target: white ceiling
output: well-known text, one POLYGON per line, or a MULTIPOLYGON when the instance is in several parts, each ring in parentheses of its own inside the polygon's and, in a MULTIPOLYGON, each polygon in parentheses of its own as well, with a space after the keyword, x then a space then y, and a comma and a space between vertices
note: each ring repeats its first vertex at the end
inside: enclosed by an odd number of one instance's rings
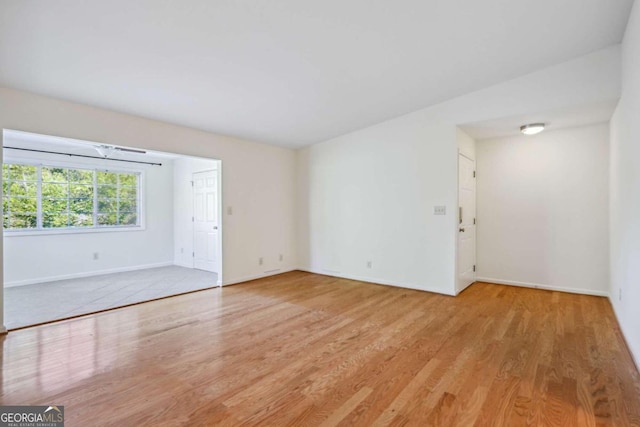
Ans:
POLYGON ((0 85, 215 132, 291 147, 318 142, 621 42, 633 0, 348 0, 281 0, 261 1, 239 0, 136 0, 82 1, 0 0, 0 85))

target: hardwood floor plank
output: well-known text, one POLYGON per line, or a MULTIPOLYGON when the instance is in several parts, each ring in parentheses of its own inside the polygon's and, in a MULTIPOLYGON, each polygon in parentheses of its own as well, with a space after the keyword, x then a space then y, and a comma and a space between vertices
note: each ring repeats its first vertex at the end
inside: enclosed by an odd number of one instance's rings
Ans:
POLYGON ((295 271, 220 289, 213 289, 10 333, 2 338, 0 404, 65 404, 66 425, 239 425, 316 426, 320 425, 515 426, 561 425, 576 426, 640 425, 640 378, 606 298, 476 283, 456 298, 295 271))

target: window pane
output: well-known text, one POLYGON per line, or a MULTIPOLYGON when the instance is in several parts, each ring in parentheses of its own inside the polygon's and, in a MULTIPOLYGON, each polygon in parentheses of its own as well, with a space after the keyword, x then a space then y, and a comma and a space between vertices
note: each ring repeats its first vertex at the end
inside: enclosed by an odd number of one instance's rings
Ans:
POLYGON ((116 200, 99 200, 98 203, 98 212, 101 213, 117 213, 118 208, 116 200))
POLYGON ((124 198, 135 199, 137 198, 137 188, 135 187, 121 187, 119 193, 120 198, 124 198))
POLYGON ((118 219, 117 214, 113 213, 114 214, 98 214, 98 225, 103 226, 114 226, 118 224, 118 219))
POLYGON ((43 213, 63 213, 68 211, 68 199, 42 199, 42 209, 43 213))
POLYGON ((69 169, 69 181, 73 183, 88 184, 93 184, 93 171, 91 170, 69 169))
POLYGON ((70 197, 75 198, 93 198, 93 185, 87 185, 75 184, 71 183, 69 189, 70 193, 70 197))
POLYGON ((117 180, 117 176, 118 174, 111 172, 102 171, 98 171, 97 174, 97 180, 98 184, 104 184, 117 185, 118 181, 117 180))
POLYGON ((137 212, 137 201, 134 199, 129 199, 127 200, 120 200, 119 211, 122 212, 137 212))
POLYGON ((56 182, 60 183, 64 182, 68 182, 68 169, 52 167, 42 167, 42 182, 56 182))
POLYGON ((25 213, 15 214, 11 213, 9 217, 10 229, 22 229, 37 228, 37 215, 34 211, 33 213, 25 213))
POLYGON ((110 198, 115 199, 117 196, 117 187, 115 186, 99 186, 98 189, 98 198, 110 198))
POLYGON ((70 213, 70 225, 76 227, 89 227, 93 226, 93 215, 90 213, 81 214, 75 213, 70 213))
POLYGON ((42 197, 53 198, 67 198, 69 191, 69 187, 67 183, 60 184, 50 183, 46 183, 42 182, 42 197))
POLYGON ((119 217, 120 221, 120 225, 137 225, 137 214, 134 212, 130 213, 121 213, 119 217))
POLYGON ((120 185, 122 186, 126 186, 133 187, 137 186, 137 174, 120 174, 120 185))
POLYGON ((37 214, 39 203, 41 203, 42 227, 48 229, 55 228, 113 226, 137 226, 139 221, 138 215, 140 194, 138 186, 140 177, 139 173, 125 173, 47 166, 3 164, 3 225, 5 229, 14 229, 37 228, 39 221, 37 214), (40 187, 42 200, 38 200, 38 191, 40 187), (40 176, 42 183, 37 183, 40 176), (95 206, 96 197, 99 205, 95 206))
POLYGON ((20 196, 37 197, 37 182, 10 182, 8 186, 6 193, 12 196, 20 196))
POLYGON ((9 197, 8 200, 8 210, 12 213, 20 213, 37 212, 37 198, 17 198, 9 197))
POLYGON ((81 214, 91 214, 93 211, 93 199, 85 198, 81 198, 77 199, 70 199, 70 213, 81 214))
POLYGON ((68 227, 69 217, 68 213, 43 213, 43 228, 59 228, 68 227))
POLYGON ((33 181, 37 181, 37 166, 25 165, 11 164, 9 171, 9 180, 33 181))

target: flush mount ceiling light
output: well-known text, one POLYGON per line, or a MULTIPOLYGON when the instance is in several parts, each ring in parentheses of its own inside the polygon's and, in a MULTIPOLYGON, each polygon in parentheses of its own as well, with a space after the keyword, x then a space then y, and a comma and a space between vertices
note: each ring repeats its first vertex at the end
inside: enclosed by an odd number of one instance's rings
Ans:
POLYGON ((534 124, 529 124, 521 126, 520 129, 521 132, 526 135, 533 135, 537 134, 541 132, 545 129, 545 124, 543 123, 532 123, 534 124))

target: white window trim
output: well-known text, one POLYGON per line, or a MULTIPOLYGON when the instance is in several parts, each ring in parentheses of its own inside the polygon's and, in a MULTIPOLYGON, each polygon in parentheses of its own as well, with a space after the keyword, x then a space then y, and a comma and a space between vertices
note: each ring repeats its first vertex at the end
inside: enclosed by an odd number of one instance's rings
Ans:
MULTIPOLYGON (((138 186, 139 196, 138 204, 139 214, 139 224, 127 226, 104 226, 98 227, 94 226, 90 227, 66 228, 28 229, 10 230, 12 229, 3 229, 3 237, 17 237, 68 234, 104 233, 123 232, 136 232, 146 230, 146 194, 145 190, 146 176, 146 170, 141 168, 121 167, 114 165, 114 167, 105 167, 90 163, 86 164, 82 163, 47 160, 30 161, 23 158, 18 158, 6 157, 1 164, 15 164, 46 167, 57 167, 88 170, 133 173, 139 174, 139 182, 138 186)), ((38 192, 38 204, 41 204, 41 194, 38 192)), ((39 181, 41 184, 41 176, 38 176, 39 181)), ((37 221, 40 222, 40 216, 37 221)))

